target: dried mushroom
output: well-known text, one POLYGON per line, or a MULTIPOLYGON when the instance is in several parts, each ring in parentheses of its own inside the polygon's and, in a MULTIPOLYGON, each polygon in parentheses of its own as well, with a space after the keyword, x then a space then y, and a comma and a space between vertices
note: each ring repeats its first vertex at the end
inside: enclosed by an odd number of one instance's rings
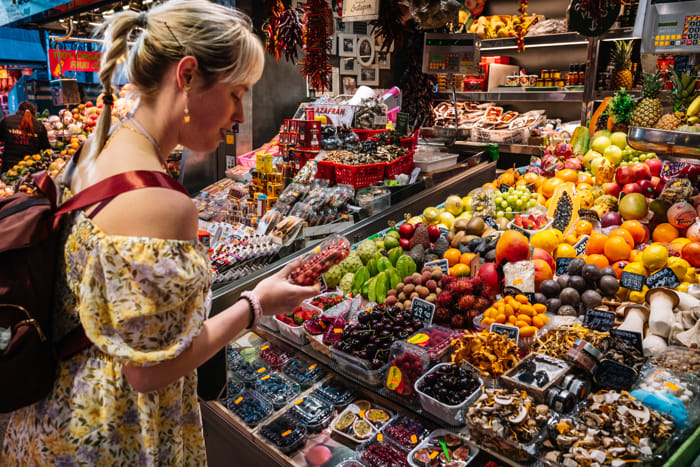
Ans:
POLYGON ((531 352, 540 353, 561 359, 565 356, 569 349, 573 346, 577 339, 582 339, 597 347, 601 346, 602 341, 611 335, 607 332, 602 332, 591 330, 577 323, 570 326, 561 326, 557 328, 549 330, 542 338, 538 338, 532 347, 531 352))
POLYGON ((478 369, 485 376, 497 378, 512 368, 519 362, 518 347, 513 340, 500 334, 484 331, 476 334, 468 334, 452 341, 452 348, 451 363, 460 364, 465 360, 478 369))

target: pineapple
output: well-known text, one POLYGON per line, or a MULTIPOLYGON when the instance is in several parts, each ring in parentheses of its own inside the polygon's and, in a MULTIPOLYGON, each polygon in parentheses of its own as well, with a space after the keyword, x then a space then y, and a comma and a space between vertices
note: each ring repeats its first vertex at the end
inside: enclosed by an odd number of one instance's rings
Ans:
POLYGON ((663 110, 661 102, 657 97, 661 89, 662 84, 660 72, 653 73, 642 73, 642 99, 636 106, 631 114, 629 122, 630 126, 653 128, 660 118, 662 114, 663 110))
POLYGON ((671 93, 673 104, 672 112, 667 114, 663 115, 656 125, 656 128, 668 130, 674 130, 683 124, 687 116, 686 113, 694 97, 694 89, 697 78, 692 78, 684 72, 680 75, 671 67, 670 71, 671 75, 671 79, 673 86, 671 93))
POLYGON ((632 99, 629 94, 628 95, 624 87, 618 92, 616 92, 608 107, 610 115, 614 116, 614 124, 612 129, 616 132, 619 131, 627 133, 628 129, 628 124, 631 114, 632 106, 633 104, 632 99))
POLYGON ((631 56, 633 49, 633 40, 627 41, 621 41, 616 42, 611 55, 615 70, 612 79, 612 84, 613 90, 618 90, 622 88, 631 89, 633 85, 633 75, 630 70, 631 64, 631 56))

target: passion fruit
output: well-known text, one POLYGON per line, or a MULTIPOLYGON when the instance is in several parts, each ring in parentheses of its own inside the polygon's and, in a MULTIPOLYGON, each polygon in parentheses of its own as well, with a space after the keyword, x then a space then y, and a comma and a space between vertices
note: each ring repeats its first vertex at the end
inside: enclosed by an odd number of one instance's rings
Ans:
POLYGON ((562 306, 562 301, 558 298, 549 298, 546 303, 547 309, 548 312, 553 313, 557 313, 559 308, 562 306))
POLYGON ((575 289, 571 287, 567 287, 562 290, 559 297, 563 305, 573 305, 571 306, 577 305, 580 301, 580 296, 579 292, 575 289))
POLYGON ((590 283, 594 283, 599 280, 602 274, 600 269, 597 265, 593 264, 586 264, 582 269, 582 274, 583 279, 584 279, 590 283))
POLYGON ((601 280, 603 276, 612 276, 616 278, 617 274, 615 270, 610 266, 604 267, 606 268, 601 269, 601 280))
POLYGON ((605 275, 600 278, 599 283, 599 287, 603 293, 604 296, 610 297, 614 296, 617 292, 619 288, 619 283, 616 276, 609 275, 605 275))
POLYGON ((573 258, 569 264, 568 269, 568 274, 571 275, 581 275, 582 268, 586 265, 585 260, 582 258, 573 258))
POLYGON ((567 286, 573 288, 581 295, 587 288, 586 282, 582 276, 576 275, 570 275, 567 286))
POLYGON ((585 290, 581 296, 581 300, 586 307, 590 308, 594 308, 602 304, 602 297, 597 291, 591 290, 585 290))
POLYGON ((353 430, 354 436, 358 439, 366 439, 371 436, 373 431, 372 427, 369 422, 363 419, 359 419, 354 422, 353 426, 353 430))
POLYGON ((548 280, 544 280, 540 285, 540 291, 546 298, 558 297, 560 292, 562 288, 559 283, 559 282, 555 280, 550 279, 548 280))
POLYGON ((569 275, 567 274, 562 274, 557 277, 557 282, 558 282, 561 289, 565 289, 568 285, 569 275))

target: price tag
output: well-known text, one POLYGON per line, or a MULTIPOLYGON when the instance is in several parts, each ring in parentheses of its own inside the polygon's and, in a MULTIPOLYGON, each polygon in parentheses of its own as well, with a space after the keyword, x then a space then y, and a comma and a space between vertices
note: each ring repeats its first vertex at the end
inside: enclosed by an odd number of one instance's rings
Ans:
POLYGON ((499 191, 502 193, 507 193, 511 187, 509 185, 505 184, 501 184, 499 187, 499 191))
POLYGON ((359 410, 358 415, 359 418, 364 419, 365 415, 365 411, 363 410, 359 410))
POLYGON ((400 385, 402 381, 402 374, 400 369, 395 366, 391 366, 388 371, 387 376, 386 385, 388 389, 393 391, 397 389, 400 385))
POLYGON ((296 401, 295 401, 294 405, 298 405, 302 403, 305 400, 302 398, 300 399, 299 399, 296 401))
POLYGON ((485 216, 483 219, 486 225, 487 225, 492 228, 497 230, 499 228, 498 227, 494 219, 490 216, 485 216))
POLYGON ((575 258, 567 257, 556 258, 556 273, 557 275, 568 274, 568 269, 570 262, 575 258))
POLYGON ((286 432, 281 433, 281 437, 285 437, 292 433, 292 430, 290 429, 288 430, 284 431, 286 432))
POLYGON ((506 325, 498 323, 492 323, 488 331, 495 333, 503 335, 509 338, 509 339, 513 339, 516 345, 518 344, 519 334, 519 328, 515 326, 506 325))
POLYGON ((637 379, 637 372, 633 369, 626 365, 622 364, 610 359, 603 359, 597 367, 595 379, 598 384, 618 391, 629 390, 637 379))
POLYGON ((268 374, 260 378, 260 381, 263 381, 270 378, 270 374, 268 374))
POLYGON ((674 288, 678 286, 681 282, 675 274, 672 269, 666 267, 653 274, 646 279, 646 283, 649 288, 662 287, 667 287, 674 288))
POLYGON ((321 285, 321 290, 320 288, 321 293, 325 292, 327 289, 327 285, 324 277, 322 276, 324 275, 320 275, 319 280, 319 281, 321 285))
POLYGON ((343 330, 342 328, 335 328, 334 327, 333 332, 337 334, 342 334, 343 330))
POLYGON ((428 262, 423 266, 432 267, 437 266, 441 268, 444 275, 448 275, 449 273, 449 264, 447 259, 440 259, 442 260, 437 260, 428 262))
POLYGON ((410 117, 408 113, 404 112, 397 112, 396 123, 395 129, 397 134, 401 136, 405 136, 408 135, 408 126, 410 117))
POLYGON ((667 381, 666 383, 665 381, 665 386, 675 392, 679 391, 679 386, 669 381, 667 381))
POLYGON ((257 372, 258 373, 262 373, 266 371, 266 368, 264 367, 262 367, 258 369, 257 372))
POLYGON ((375 154, 377 151, 377 142, 369 139, 362 142, 362 152, 368 154, 375 154))
POLYGON ((378 433, 377 436, 377 441, 380 442, 383 440, 383 435, 382 433, 378 433))
POLYGON ((234 404, 239 404, 243 399, 242 395, 241 397, 240 395, 234 402, 234 404))
POLYGON ((439 454, 439 452, 437 451, 432 451, 429 456, 431 460, 435 459, 439 454))
POLYGON ((617 329, 613 329, 609 332, 612 336, 616 336, 623 340, 626 344, 635 347, 643 354, 642 340, 641 333, 617 329))
POLYGON ((317 366, 317 364, 313 363, 315 364, 310 365, 308 368, 309 371, 313 371, 317 366))
POLYGON ((480 259, 480 254, 476 253, 474 257, 471 259, 470 264, 470 277, 475 277, 478 273, 481 264, 480 259))
POLYGON ((517 286, 518 285, 524 282, 522 278, 517 278, 513 280, 513 285, 517 286))
POLYGON ((637 291, 641 291, 646 281, 646 277, 640 274, 632 273, 624 270, 621 274, 620 282, 620 286, 632 290, 637 291))
POLYGON ((260 348, 262 349, 259 350, 264 351, 270 348, 270 346, 268 345, 266 345, 260 348))
POLYGON ((427 334, 420 332, 408 338, 407 341, 408 343, 423 346, 429 342, 430 338, 427 334))
POLYGON ((432 324, 433 317, 436 305, 418 297, 414 297, 411 303, 411 309, 416 317, 417 317, 427 326, 432 324))
POLYGON ((417 444, 418 441, 416 435, 414 434, 412 434, 410 438, 411 443, 413 444, 417 444))
POLYGON ((584 319, 584 325, 590 329, 602 332, 608 332, 613 328, 615 321, 616 314, 608 311, 593 309, 587 309, 584 319))
POLYGON ((587 235, 583 235, 581 238, 574 246, 575 249, 577 254, 584 254, 585 252, 586 246, 590 237, 587 235))

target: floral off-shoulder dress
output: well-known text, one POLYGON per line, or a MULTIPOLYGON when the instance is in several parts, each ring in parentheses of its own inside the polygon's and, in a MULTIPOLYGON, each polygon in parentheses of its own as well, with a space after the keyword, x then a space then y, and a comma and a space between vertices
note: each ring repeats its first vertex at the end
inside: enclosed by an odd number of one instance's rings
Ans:
POLYGON ((58 307, 55 334, 59 338, 81 323, 93 345, 59 364, 57 379, 49 395, 43 400, 14 412, 7 428, 0 465, 5 466, 83 465, 90 466, 152 466, 207 465, 199 405, 196 394, 197 378, 195 371, 160 390, 149 393, 139 393, 132 389, 122 373, 123 364, 149 366, 175 357, 185 350, 199 333, 208 313, 206 302, 211 283, 209 260, 203 245, 185 241, 107 235, 79 212, 64 232, 65 246, 58 263, 59 271, 57 282, 58 307))

